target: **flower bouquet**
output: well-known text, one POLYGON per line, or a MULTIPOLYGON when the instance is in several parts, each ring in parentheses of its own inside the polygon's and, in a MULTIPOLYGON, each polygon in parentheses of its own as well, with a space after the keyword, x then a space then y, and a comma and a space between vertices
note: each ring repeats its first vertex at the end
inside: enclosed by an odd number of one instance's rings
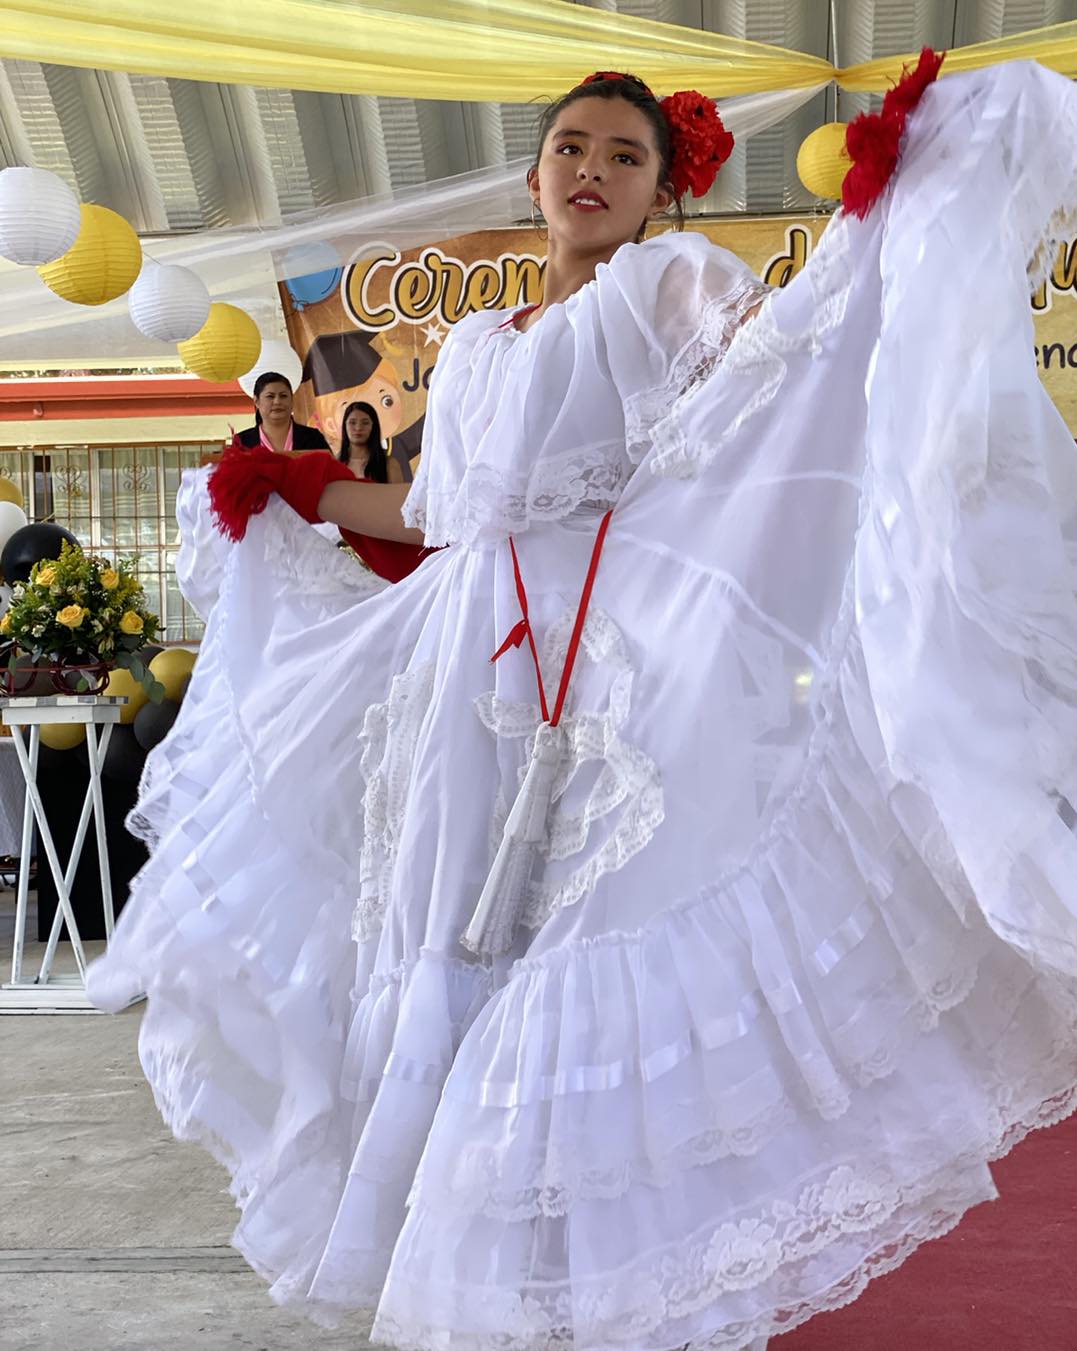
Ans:
POLYGON ((118 666, 129 671, 156 703, 164 697, 164 686, 155 680, 139 653, 157 635, 158 617, 147 609, 145 592, 134 571, 135 559, 120 560, 117 566, 63 542, 59 559, 36 562, 28 581, 15 583, 9 608, 0 621, 0 641, 6 643, 6 667, 0 675, 5 693, 18 694, 40 671, 48 671, 60 693, 102 693, 107 688, 110 671, 118 666), (19 651, 30 655, 30 668, 18 665, 19 651))

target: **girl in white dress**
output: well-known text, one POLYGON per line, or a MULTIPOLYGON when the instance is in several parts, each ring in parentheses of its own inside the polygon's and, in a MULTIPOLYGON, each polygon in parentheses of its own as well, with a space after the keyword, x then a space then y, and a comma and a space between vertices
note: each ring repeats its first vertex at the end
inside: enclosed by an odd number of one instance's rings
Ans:
POLYGON ((202 653, 174 732, 151 754, 134 825, 154 847, 90 990, 104 1008, 147 993, 140 1057, 167 1122, 228 1165, 242 1215, 234 1240, 281 1301, 325 1322, 373 1306, 375 1340, 425 1351, 661 1351, 679 1346, 741 1349, 855 1297, 867 1282, 995 1193, 987 1163, 1077 1102, 1077 632, 1074 441, 1037 381, 1028 295, 1077 201, 1077 93, 1063 78, 1018 64, 932 84, 907 123, 898 173, 864 219, 838 212, 802 274, 770 295, 735 257, 691 233, 633 242, 701 166, 671 159, 669 119, 638 81, 600 78, 575 90, 553 111, 529 185, 551 232, 545 301, 531 314, 476 313, 457 324, 435 368, 420 471, 411 489, 344 481, 316 455, 189 474, 181 494, 182 582, 209 617, 202 653), (383 537, 446 546, 389 590, 306 527, 303 514, 383 537))

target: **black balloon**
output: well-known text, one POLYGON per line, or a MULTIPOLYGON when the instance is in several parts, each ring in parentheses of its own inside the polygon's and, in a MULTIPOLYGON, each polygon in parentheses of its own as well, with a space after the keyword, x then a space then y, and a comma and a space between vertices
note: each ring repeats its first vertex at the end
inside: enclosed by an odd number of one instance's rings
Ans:
POLYGON ((4 546, 0 559, 0 568, 8 585, 20 581, 27 582, 34 564, 44 559, 57 560, 60 555, 62 542, 66 541, 73 546, 78 547, 78 540, 71 532, 52 522, 30 524, 15 531, 4 546))
POLYGON ((116 724, 113 728, 109 744, 102 767, 102 774, 121 780, 130 782, 137 781, 141 774, 145 760, 145 752, 138 742, 130 725, 116 724))
POLYGON ((136 739, 141 747, 148 752, 163 740, 171 728, 179 712, 180 703, 166 698, 157 704, 150 702, 146 704, 138 711, 131 725, 136 739))

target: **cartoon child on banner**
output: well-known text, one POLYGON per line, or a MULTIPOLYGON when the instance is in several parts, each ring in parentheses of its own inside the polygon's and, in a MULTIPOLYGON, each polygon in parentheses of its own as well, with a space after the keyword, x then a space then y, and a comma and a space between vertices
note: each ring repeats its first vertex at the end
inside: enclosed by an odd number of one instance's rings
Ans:
POLYGON ((373 348, 369 333, 359 330, 347 330, 339 333, 319 335, 311 343, 303 367, 303 381, 311 383, 315 413, 313 420, 336 451, 340 446, 343 412, 354 401, 366 401, 377 410, 383 436, 387 439, 389 452, 398 463, 407 482, 413 477, 412 462, 420 453, 423 417, 402 431, 403 403, 399 377, 391 362, 373 348))

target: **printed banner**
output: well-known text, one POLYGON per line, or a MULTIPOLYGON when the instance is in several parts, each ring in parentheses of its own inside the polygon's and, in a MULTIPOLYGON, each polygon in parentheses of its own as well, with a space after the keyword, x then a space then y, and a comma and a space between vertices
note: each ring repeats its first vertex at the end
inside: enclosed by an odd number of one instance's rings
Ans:
MULTIPOLYGON (((332 288, 306 286, 303 278, 280 284, 291 343, 305 361, 305 379, 297 394, 296 418, 320 426, 332 445, 338 448, 343 415, 350 402, 363 401, 377 409, 384 441, 408 478, 419 451, 429 378, 443 342, 454 323, 477 309, 521 307, 541 300, 545 248, 533 229, 523 228, 476 233, 401 253, 388 244, 371 246, 332 279, 332 288)), ((1050 278, 1032 298, 1036 358, 1044 384, 1071 430, 1077 435, 1077 239, 1060 247, 1050 278)), ((693 227, 739 256, 769 284, 784 285, 804 266, 826 224, 826 217, 713 220, 693 227)))

